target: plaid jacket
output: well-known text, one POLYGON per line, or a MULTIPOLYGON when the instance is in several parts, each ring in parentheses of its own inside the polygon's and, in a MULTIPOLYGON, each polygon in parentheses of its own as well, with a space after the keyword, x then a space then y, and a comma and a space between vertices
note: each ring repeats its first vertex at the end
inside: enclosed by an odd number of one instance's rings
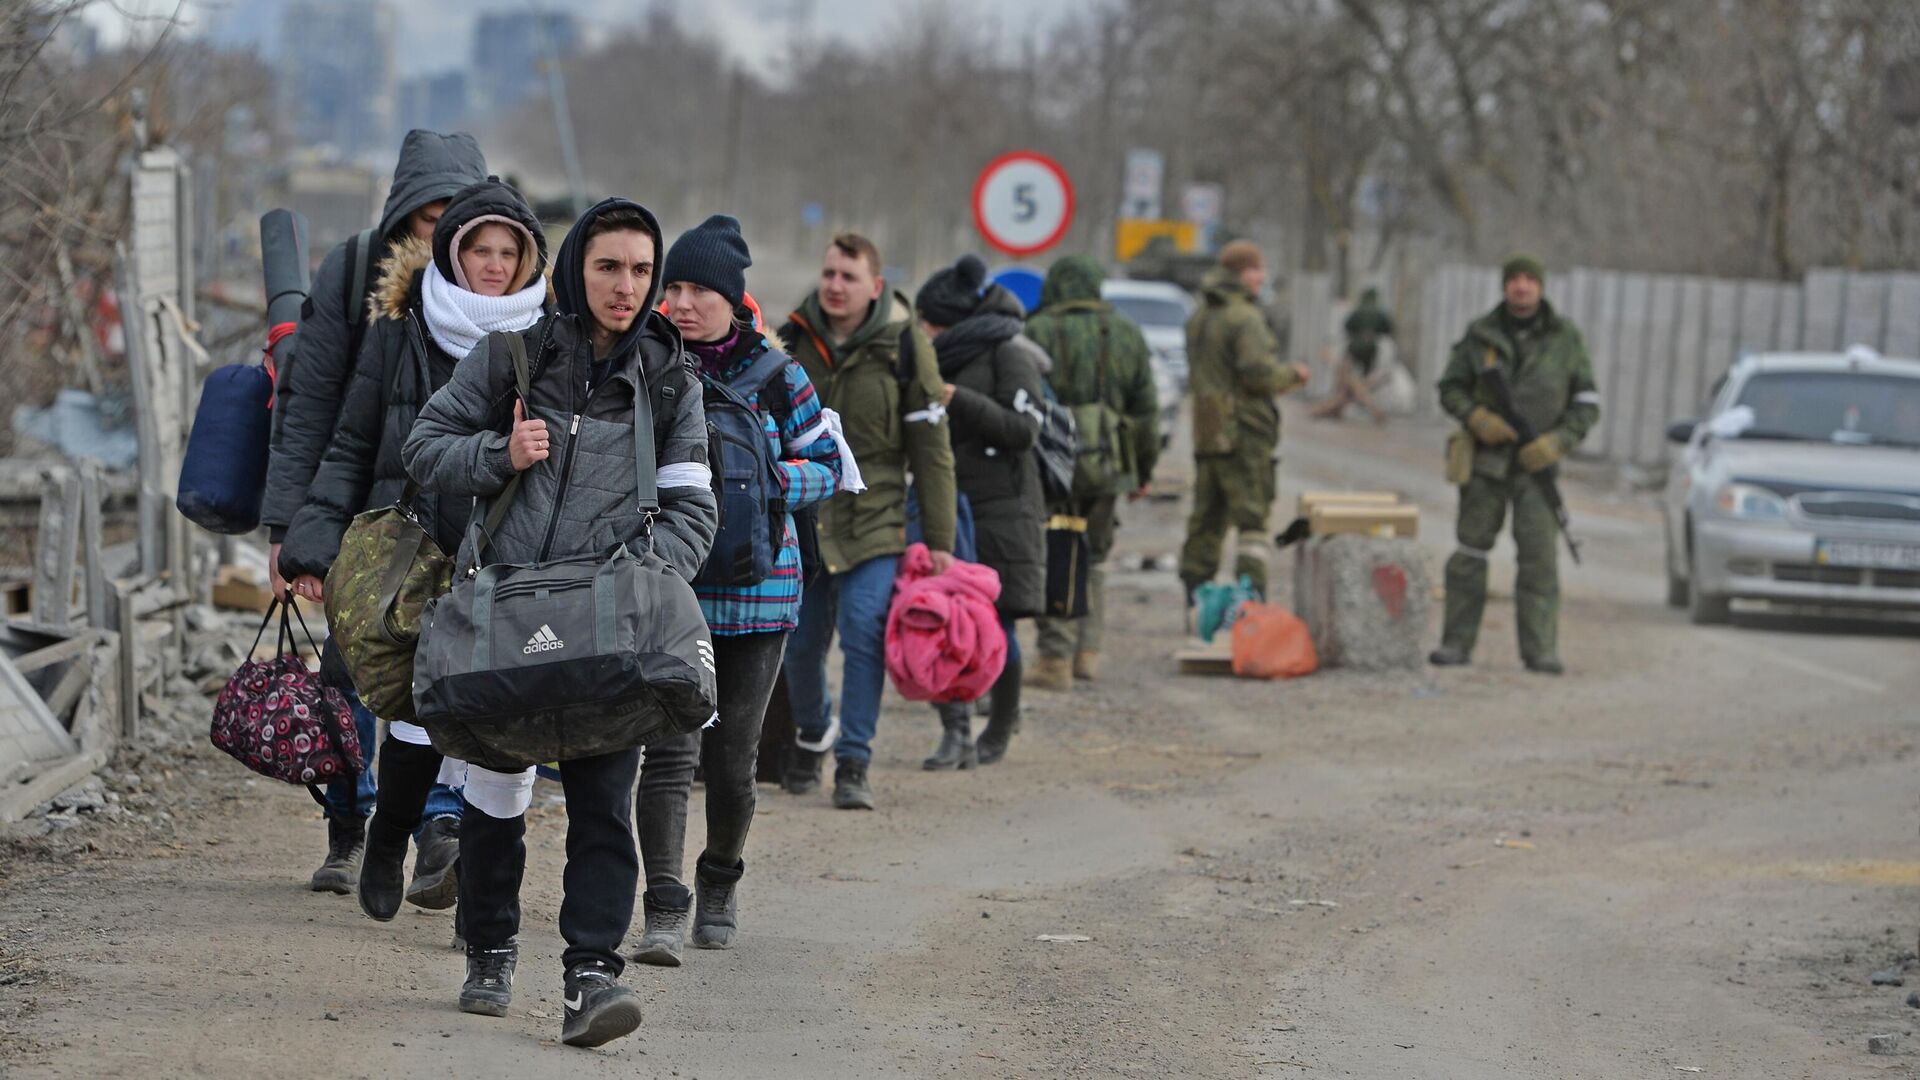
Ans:
MULTIPOLYGON (((821 426, 823 404, 800 363, 789 360, 784 369, 784 385, 792 407, 784 430, 777 430, 772 414, 761 408, 764 430, 774 449, 779 482, 789 511, 803 509, 824 500, 836 491, 843 471, 838 446, 821 426), (803 436, 816 429, 820 434, 803 445, 796 445, 803 436)), ((796 626, 802 584, 797 537, 790 512, 786 518, 784 536, 772 575, 753 586, 696 586, 696 593, 713 634, 721 636, 788 631, 796 626)), ((722 376, 730 382, 756 359, 749 356, 737 360, 722 376)), ((759 393, 750 399, 759 410, 759 393)))

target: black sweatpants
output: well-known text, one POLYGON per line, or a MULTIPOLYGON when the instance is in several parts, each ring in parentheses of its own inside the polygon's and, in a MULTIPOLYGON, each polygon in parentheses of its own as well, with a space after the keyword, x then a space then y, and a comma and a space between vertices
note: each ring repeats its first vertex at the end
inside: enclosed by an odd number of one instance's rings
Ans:
MULTIPOLYGON (((600 961, 617 974, 625 967, 619 948, 629 928, 638 884, 639 862, 632 825, 632 798, 641 752, 635 749, 559 763, 568 817, 560 931, 567 945, 562 957, 566 969, 588 961, 600 961)), ((496 947, 514 940, 520 924, 519 893, 526 862, 524 815, 501 820, 468 803, 460 835, 459 884, 466 940, 473 946, 496 947)))

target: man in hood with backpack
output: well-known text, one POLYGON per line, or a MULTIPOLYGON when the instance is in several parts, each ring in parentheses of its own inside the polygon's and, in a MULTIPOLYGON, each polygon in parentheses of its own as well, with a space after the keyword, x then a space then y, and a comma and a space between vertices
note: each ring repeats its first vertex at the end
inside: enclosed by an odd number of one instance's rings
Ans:
MULTIPOLYGON (((548 562, 642 543, 689 583, 708 557, 718 525, 701 388, 674 324, 656 310, 662 232, 652 214, 636 203, 614 197, 588 210, 569 232, 554 261, 555 312, 519 334, 530 374, 528 392, 519 394, 509 333, 490 334, 424 408, 402 451, 410 476, 431 492, 480 500, 473 512, 482 521, 516 475, 522 478, 510 506, 477 552, 471 531, 455 566, 548 562), (645 408, 652 418, 658 513, 639 509, 635 410, 645 408)), ((632 815, 641 750, 635 747, 558 762, 568 819, 560 931, 565 940, 562 1042, 593 1047, 632 1032, 642 1021, 638 995, 617 981, 625 963, 618 950, 631 922, 640 873, 632 815)), ((463 1011, 499 1017, 507 1012, 518 953, 519 893, 526 862, 525 823, 535 771, 501 772, 474 765, 469 769, 458 865, 468 973, 459 1001, 463 1011)))
MULTIPOLYGON (((286 531, 307 498, 313 478, 330 442, 357 360, 368 313, 367 294, 379 281, 378 263, 404 240, 430 241, 441 212, 457 192, 488 177, 483 155, 472 135, 413 130, 404 139, 386 204, 377 226, 340 243, 323 259, 301 311, 295 355, 278 374, 269 468, 261 515, 270 537, 269 567, 276 597, 287 599, 287 587, 278 564, 286 531)), ((327 786, 328 847, 326 857, 309 882, 312 890, 348 894, 356 888, 367 820, 375 808, 374 770, 367 768, 357 777, 327 786)), ((328 682, 349 694, 362 747, 375 746, 373 714, 360 705, 344 667, 329 646, 322 671, 328 682)), ((460 815, 459 798, 443 786, 436 786, 426 810, 427 823, 460 815)), ((443 827, 427 833, 423 824, 423 842, 452 845, 451 832, 443 827)), ((443 864, 447 853, 422 851, 428 864, 443 864)))

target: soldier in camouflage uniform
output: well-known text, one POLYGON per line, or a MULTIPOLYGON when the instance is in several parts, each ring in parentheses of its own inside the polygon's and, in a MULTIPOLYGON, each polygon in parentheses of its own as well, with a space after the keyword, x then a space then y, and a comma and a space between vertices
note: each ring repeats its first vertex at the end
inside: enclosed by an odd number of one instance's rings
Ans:
POLYGON ((1557 653, 1559 586, 1557 574, 1558 525, 1534 475, 1551 468, 1586 435, 1599 416, 1600 401, 1586 347, 1578 329, 1543 300, 1544 269, 1536 259, 1517 255, 1503 266, 1503 304, 1473 322, 1457 345, 1439 384, 1441 406, 1466 427, 1456 438, 1471 439, 1470 470, 1451 478, 1461 484, 1456 551, 1446 563, 1446 598, 1442 645, 1429 656, 1432 664, 1444 666, 1469 663, 1485 605, 1489 555, 1511 504, 1518 559, 1515 599, 1520 655, 1529 671, 1556 675, 1565 670, 1557 653), (1491 408, 1492 399, 1480 386, 1479 371, 1494 364, 1504 367, 1514 409, 1541 435, 1520 447, 1515 429, 1491 408))
POLYGON ((1070 690, 1074 678, 1097 679, 1104 623, 1104 564, 1113 546, 1118 498, 1138 499, 1144 495, 1159 455, 1158 402, 1147 342, 1138 325, 1100 298, 1104 272, 1093 258, 1075 254, 1056 261, 1044 279, 1040 309, 1028 318, 1026 333, 1054 360, 1047 379, 1058 400, 1090 423, 1082 424, 1083 454, 1099 454, 1108 465, 1077 468, 1071 504, 1051 508, 1087 520, 1089 572, 1087 614, 1079 619, 1038 619, 1039 662, 1028 674, 1027 683, 1045 689, 1070 690), (1095 428, 1105 428, 1120 439, 1116 447, 1093 446, 1095 428))
POLYGON ((1266 283, 1265 257, 1248 241, 1234 241, 1221 248, 1219 263, 1203 280, 1202 302, 1186 326, 1194 415, 1194 501, 1179 571, 1190 599, 1195 588, 1215 578, 1228 525, 1237 530, 1235 574, 1247 576, 1264 596, 1271 542, 1267 534, 1268 515, 1275 495, 1280 419, 1275 396, 1303 387, 1310 376, 1303 366, 1280 364, 1278 341, 1255 299, 1266 283))

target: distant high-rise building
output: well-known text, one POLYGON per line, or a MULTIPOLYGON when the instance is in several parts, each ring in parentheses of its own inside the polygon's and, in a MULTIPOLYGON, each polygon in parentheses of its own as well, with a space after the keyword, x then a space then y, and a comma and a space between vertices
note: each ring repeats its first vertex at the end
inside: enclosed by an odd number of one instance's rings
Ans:
POLYGON ((397 114, 399 130, 422 128, 444 133, 453 131, 465 125, 468 109, 468 79, 464 72, 455 71, 405 80, 399 84, 397 114))
POLYGON ((282 19, 278 53, 281 105, 298 139, 309 144, 330 144, 348 156, 386 149, 393 136, 395 113, 394 41, 397 29, 391 7, 383 0, 295 0, 287 6, 282 19))
POLYGON ((471 77, 473 103, 493 114, 513 108, 545 92, 545 63, 550 53, 563 61, 577 53, 581 39, 575 17, 564 13, 497 13, 481 15, 475 28, 471 77))

